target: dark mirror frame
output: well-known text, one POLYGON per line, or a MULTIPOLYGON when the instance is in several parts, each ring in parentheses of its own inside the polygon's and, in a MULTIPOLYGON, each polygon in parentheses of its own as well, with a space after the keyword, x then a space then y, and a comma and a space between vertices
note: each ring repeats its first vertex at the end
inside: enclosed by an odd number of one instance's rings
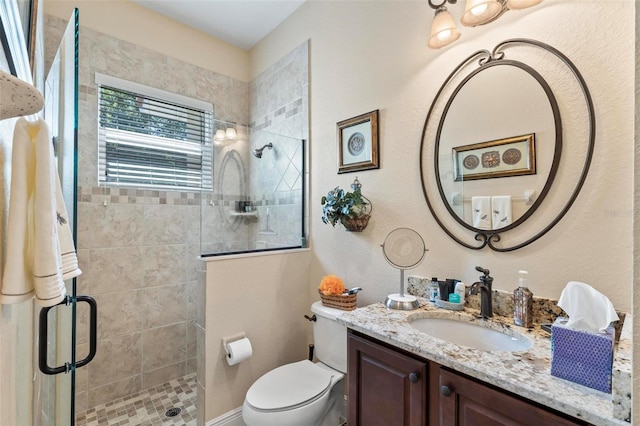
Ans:
MULTIPOLYGON (((559 109, 554 95, 548 84, 539 73, 529 66, 521 62, 491 56, 480 61, 480 67, 472 72, 457 86, 447 102, 440 120, 436 136, 434 151, 439 153, 441 135, 447 115, 452 104, 458 94, 472 78, 494 66, 512 66, 523 70, 535 79, 544 91, 550 104, 553 115, 555 131, 555 144, 552 165, 544 186, 532 206, 519 218, 509 225, 490 232, 505 232, 518 226, 534 213, 546 196, 555 178, 562 151, 562 124, 559 109)), ((470 225, 453 210, 445 193, 440 179, 438 178, 437 184, 440 195, 449 212, 461 225, 470 230, 481 234, 486 232, 470 225)), ((440 155, 434 155, 436 177, 440 176, 440 155)))
POLYGON ((582 76, 574 65, 566 56, 550 45, 532 39, 509 39, 498 44, 492 51, 482 50, 475 52, 458 65, 447 78, 437 93, 430 108, 423 128, 420 151, 420 169, 423 194, 433 217, 446 234, 459 244, 467 248, 478 250, 488 246, 494 251, 503 252, 513 251, 526 246, 539 239, 557 224, 571 207, 580 192, 589 170, 595 146, 595 113, 590 93, 582 76), (470 225, 457 215, 449 203, 440 181, 439 158, 440 137, 447 113, 455 97, 468 81, 482 71, 497 65, 515 66, 525 71, 537 81, 545 92, 552 108, 556 132, 554 155, 552 165, 544 187, 534 203, 522 216, 506 227, 495 230, 481 230, 470 225), (584 96, 588 114, 589 128, 588 147, 584 165, 579 179, 565 205, 556 217, 549 222, 540 232, 520 243, 506 247, 495 245, 501 241, 500 234, 514 229, 523 224, 540 206, 551 188, 557 173, 562 150, 562 124, 557 101, 550 87, 540 74, 532 67, 522 62, 505 59, 505 50, 510 46, 525 45, 543 49, 559 58, 569 69, 577 81, 584 96), (459 225, 475 234, 474 238, 478 245, 468 244, 457 237, 443 222, 438 216, 432 203, 437 201, 436 195, 429 196, 425 182, 432 178, 435 179, 440 198, 449 213, 459 225), (425 139, 430 120, 435 120, 434 109, 455 77, 459 76, 464 69, 477 60, 479 67, 467 75, 455 88, 447 101, 440 118, 434 142, 425 139), (434 164, 424 164, 425 152, 433 146, 434 164))

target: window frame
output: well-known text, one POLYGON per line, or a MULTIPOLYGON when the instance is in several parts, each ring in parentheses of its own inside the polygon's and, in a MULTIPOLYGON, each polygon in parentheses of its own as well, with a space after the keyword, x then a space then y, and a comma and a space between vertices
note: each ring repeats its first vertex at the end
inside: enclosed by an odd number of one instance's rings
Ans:
POLYGON ((213 191, 213 156, 214 108, 212 103, 199 100, 175 93, 96 72, 95 77, 97 99, 98 165, 97 171, 98 185, 101 186, 187 192, 213 191), (100 117, 102 110, 101 101, 101 93, 102 87, 108 87, 116 91, 133 93, 142 97, 156 99, 164 103, 190 109, 196 110, 203 113, 203 121, 201 129, 204 133, 200 147, 201 164, 200 169, 200 186, 166 185, 142 181, 136 182, 126 182, 108 181, 106 176, 107 158, 107 142, 109 134, 118 133, 138 134, 142 139, 154 136, 136 132, 129 132, 100 125, 100 117))

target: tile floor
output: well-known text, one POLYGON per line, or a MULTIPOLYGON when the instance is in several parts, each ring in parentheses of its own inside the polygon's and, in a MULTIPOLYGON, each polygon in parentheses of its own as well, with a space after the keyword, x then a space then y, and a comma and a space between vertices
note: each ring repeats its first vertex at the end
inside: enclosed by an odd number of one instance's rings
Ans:
POLYGON ((110 426, 114 425, 127 426, 167 426, 172 425, 195 426, 197 413, 196 406, 196 374, 194 373, 147 390, 98 406, 76 415, 76 426, 110 426), (164 414, 171 408, 180 408, 182 412, 172 417, 168 417, 164 414))

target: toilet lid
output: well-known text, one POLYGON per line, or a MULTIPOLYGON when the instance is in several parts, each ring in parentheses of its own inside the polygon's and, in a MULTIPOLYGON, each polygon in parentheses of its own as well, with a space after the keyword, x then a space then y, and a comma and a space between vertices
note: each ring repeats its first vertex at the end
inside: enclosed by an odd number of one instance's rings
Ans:
POLYGON ((254 383, 247 392, 246 399, 251 406, 263 410, 277 410, 301 404, 316 397, 324 392, 330 386, 332 374, 307 360, 280 366, 265 374, 254 383))

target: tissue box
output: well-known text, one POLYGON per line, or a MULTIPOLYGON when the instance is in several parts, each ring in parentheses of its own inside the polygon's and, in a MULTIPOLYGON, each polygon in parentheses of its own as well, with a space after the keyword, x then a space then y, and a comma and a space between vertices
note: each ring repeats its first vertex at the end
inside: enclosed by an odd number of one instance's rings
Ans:
POLYGON ((614 329, 611 325, 603 333, 594 333, 566 328, 564 324, 568 319, 559 317, 552 326, 551 349, 552 353, 551 370, 551 375, 564 379, 611 394, 612 369, 614 348, 614 329))

